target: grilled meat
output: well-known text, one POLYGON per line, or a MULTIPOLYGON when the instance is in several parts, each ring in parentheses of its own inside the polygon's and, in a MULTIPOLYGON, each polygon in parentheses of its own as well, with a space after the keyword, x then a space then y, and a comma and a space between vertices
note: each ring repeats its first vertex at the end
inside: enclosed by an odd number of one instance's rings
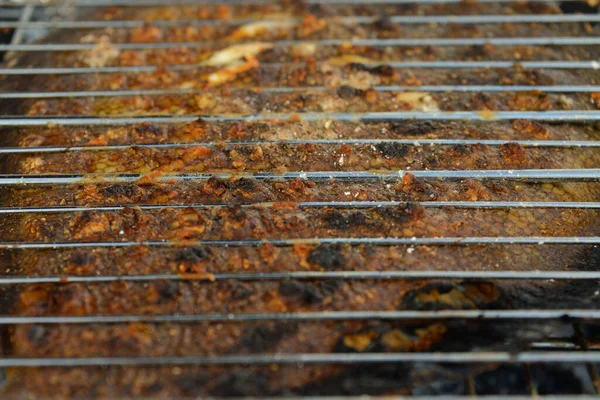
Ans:
MULTIPOLYGON (((35 77, 31 80, 0 80, 5 91, 126 91, 0 102, 1 112, 39 117, 66 116, 190 116, 185 122, 81 126, 59 125, 3 129, 3 146, 29 148, 28 152, 4 152, 0 159, 3 173, 22 176, 76 174, 75 183, 55 185, 16 185, 0 188, 0 200, 5 207, 56 207, 51 213, 38 210, 0 215, 1 241, 34 243, 33 248, 3 248, 6 276, 81 277, 171 274, 142 281, 27 283, 3 289, 5 307, 13 316, 142 316, 139 321, 83 324, 21 324, 5 330, 7 353, 19 357, 223 356, 302 353, 320 354, 490 350, 515 351, 566 328, 562 321, 545 324, 506 322, 369 318, 369 312, 584 307, 598 307, 594 285, 548 282, 399 279, 296 278, 248 279, 222 274, 419 271, 545 271, 593 269, 598 266, 598 250, 589 245, 488 243, 442 246, 417 239, 455 238, 599 236, 600 216, 595 209, 539 207, 520 208, 432 205, 427 202, 585 202, 600 199, 600 183, 585 181, 523 181, 511 179, 442 179, 415 176, 421 171, 569 169, 598 168, 600 155, 594 147, 529 146, 519 141, 600 140, 599 126, 587 123, 496 119, 498 111, 596 110, 598 96, 592 93, 547 93, 541 88, 461 92, 452 88, 463 85, 583 85, 600 83, 597 71, 570 69, 542 70, 521 65, 499 68, 406 68, 393 61, 583 60, 600 56, 598 47, 525 45, 352 45, 351 39, 540 37, 597 35, 586 24, 424 24, 409 28, 381 15, 554 14, 561 10, 547 3, 398 5, 308 5, 297 1, 267 5, 219 6, 111 7, 91 15, 102 20, 131 19, 149 21, 134 29, 79 30, 70 35, 53 34, 46 40, 89 45, 87 50, 23 56, 16 65, 99 67, 157 66, 136 71, 35 77), (474 111, 484 121, 348 120, 326 113, 474 111), (324 311, 365 311, 363 318, 338 320, 269 319, 262 315, 324 311), (191 18, 220 20, 218 24, 158 26, 151 21, 191 18), (168 319, 174 315, 213 315, 214 320, 184 322, 168 319), (321 171, 351 174, 345 180, 307 175, 321 171), (377 243, 377 238, 415 239, 415 243, 377 243), (374 16, 366 24, 331 17, 374 16), (139 44, 139 49, 123 49, 118 43, 139 44), (447 92, 423 86, 451 85, 447 92), (245 114, 262 114, 258 120, 245 120, 245 114), (246 24, 234 23, 246 17, 258 21, 246 24), (214 116, 231 116, 231 121, 215 120, 214 116), (152 43, 167 43, 166 48, 152 48, 152 43), (347 203, 377 201, 384 205, 347 203)), ((387 394, 434 393, 438 384, 454 385, 475 374, 478 390, 485 391, 496 364, 452 368, 419 363, 319 364, 212 365, 208 365, 35 368, 10 370, 4 396, 112 397, 180 397, 248 395, 387 394)))

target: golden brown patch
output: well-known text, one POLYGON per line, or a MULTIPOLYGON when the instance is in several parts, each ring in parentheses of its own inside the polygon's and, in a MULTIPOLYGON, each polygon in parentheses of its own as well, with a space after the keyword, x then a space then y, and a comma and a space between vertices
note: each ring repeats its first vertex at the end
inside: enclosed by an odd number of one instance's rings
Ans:
POLYGON ((416 337, 411 337, 399 329, 395 329, 382 335, 381 341, 388 349, 395 351, 424 351, 431 347, 431 345, 440 340, 447 330, 447 329, 442 323, 437 323, 420 329, 415 330, 416 337))
POLYGON ((499 151, 502 157, 504 164, 508 167, 517 167, 527 165, 528 159, 526 151, 522 146, 518 144, 513 142, 509 142, 500 146, 499 151))
POLYGON ((368 331, 366 332, 357 334, 349 335, 344 336, 343 342, 346 347, 351 348, 355 350, 360 352, 365 351, 372 342, 378 336, 376 332, 372 331, 368 331))

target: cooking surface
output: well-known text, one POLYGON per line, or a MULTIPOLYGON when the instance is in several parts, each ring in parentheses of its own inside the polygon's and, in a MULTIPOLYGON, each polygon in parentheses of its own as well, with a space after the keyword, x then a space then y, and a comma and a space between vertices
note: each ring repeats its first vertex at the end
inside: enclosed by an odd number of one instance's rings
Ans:
POLYGON ((327 395, 478 396, 595 395, 600 393, 598 340, 600 260, 600 48, 599 13, 566 14, 553 2, 363 1, 239 2, 124 0, 8 4, 2 28, 16 29, 0 71, 0 268, 3 398, 262 396, 327 395))

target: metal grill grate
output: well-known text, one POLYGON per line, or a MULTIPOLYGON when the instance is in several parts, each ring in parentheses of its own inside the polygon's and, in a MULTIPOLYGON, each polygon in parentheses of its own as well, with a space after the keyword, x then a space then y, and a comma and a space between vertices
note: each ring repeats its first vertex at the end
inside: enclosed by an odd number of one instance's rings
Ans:
MULTIPOLYGON (((31 371, 45 367, 71 369, 169 367, 243 367, 251 371, 267 366, 273 376, 285 368, 332 368, 388 368, 392 364, 416 381, 386 391, 420 397, 443 394, 455 398, 527 398, 543 396, 594 398, 600 395, 598 339, 599 230, 598 221, 600 166, 581 161, 586 168, 500 169, 363 169, 259 171, 163 171, 151 180, 151 185, 204 185, 213 180, 252 179, 265 185, 275 182, 308 181, 324 185, 400 184, 409 178, 435 185, 471 182, 499 185, 554 185, 587 185, 592 198, 557 201, 538 197, 525 199, 417 200, 424 211, 480 213, 523 211, 536 218, 557 211, 578 213, 589 229, 570 229, 570 236, 542 235, 551 228, 524 230, 519 234, 423 235, 364 235, 349 223, 343 232, 315 237, 226 237, 176 240, 169 238, 98 240, 35 240, 24 237, 15 221, 57 221, 45 229, 65 230, 80 215, 114 215, 132 210, 151 213, 168 209, 211 214, 240 209, 254 212, 289 211, 289 201, 202 201, 164 197, 154 203, 95 204, 77 200, 75 192, 89 185, 132 185, 148 177, 147 172, 72 172, 68 160, 60 172, 28 173, 16 169, 14 163, 59 156, 90 157, 122 151, 182 151, 199 147, 229 151, 266 145, 279 149, 321 146, 325 150, 342 146, 402 146, 403 152, 481 146, 496 149, 513 144, 530 151, 554 151, 553 155, 597 150, 600 145, 598 126, 600 111, 591 107, 570 108, 583 96, 593 99, 600 90, 600 82, 535 84, 440 84, 370 85, 375 93, 432 93, 442 95, 545 93, 564 97, 565 110, 428 110, 225 113, 197 114, 191 112, 104 116, 100 113, 60 112, 39 115, 14 112, 22 102, 148 98, 259 93, 265 96, 292 95, 303 96, 333 92, 331 85, 242 84, 223 92, 221 88, 195 88, 107 89, 94 86, 105 77, 155 73, 159 71, 181 72, 212 71, 201 63, 169 62, 165 65, 146 60, 138 65, 87 66, 76 63, 57 65, 46 60, 97 49, 98 43, 70 42, 69 32, 130 32, 137 28, 237 27, 259 22, 266 17, 163 19, 100 19, 94 9, 106 6, 126 8, 271 5, 271 1, 207 0, 156 1, 148 0, 8 1, 5 11, 19 20, 0 22, 0 28, 15 29, 11 44, 0 44, 0 51, 8 52, 0 72, 0 212, 0 258, 3 272, 0 281, 7 311, 0 315, 4 344, 0 367, 31 371), (138 313, 82 313, 37 315, 13 311, 9 301, 36 287, 63 288, 119 284, 143 286, 162 282, 206 286, 235 283, 267 284, 291 282, 421 283, 432 285, 513 284, 561 283, 575 294, 559 292, 555 304, 534 302, 509 308, 494 304, 488 310, 473 302, 471 309, 445 309, 409 307, 349 310, 326 306, 321 310, 273 312, 256 311, 220 312, 220 304, 209 307, 215 312, 155 312, 147 307, 138 313), (156 355, 78 355, 77 348, 57 356, 15 351, 16 331, 34 341, 38 332, 57 329, 64 333, 82 326, 97 331, 138 324, 180 326, 207 324, 215 328, 238 323, 241 331, 256 323, 323 324, 333 323, 363 324, 358 337, 374 323, 403 327, 441 323, 463 338, 450 346, 414 351, 347 347, 343 350, 306 345, 307 352, 266 351, 207 351, 204 355, 179 351, 156 355), (482 264, 486 252, 504 249, 507 259, 484 270, 471 270, 468 265, 421 269, 416 265, 351 268, 312 270, 301 264, 268 270, 238 272, 134 271, 61 269, 49 264, 32 273, 24 266, 35 258, 66 262, 74 251, 113 251, 147 248, 150 254, 188 248, 206 248, 236 256, 268 245, 286 253, 309 246, 342 246, 357 257, 379 248, 397 248, 411 256, 416 251, 422 263, 442 248, 471 263, 479 250, 482 264), (224 139, 112 143, 34 144, 17 141, 31 129, 38 133, 61 126, 73 135, 148 124, 171 127, 199 120, 210 124, 301 121, 314 127, 321 123, 376 124, 411 122, 474 124, 482 129, 525 120, 589 130, 584 139, 574 133, 564 138, 498 138, 488 132, 480 137, 467 137, 457 124, 458 137, 389 137, 385 132, 373 137, 339 137, 224 139), (65 192, 65 203, 52 202, 16 204, 30 190, 65 192), (555 267, 548 258, 517 270, 518 256, 534 246, 557 256, 555 267), (501 325, 508 334, 494 343, 470 347, 463 341, 494 332, 501 325), (76 89, 44 87, 47 81, 74 78, 83 80, 76 89), (424 368, 434 376, 448 370, 438 379, 409 375, 424 368), (562 249, 575 260, 559 271, 562 249), (76 20, 47 19, 55 14, 84 15, 76 20), (33 79, 34 85, 13 85, 14 78, 33 79), (51 35, 36 43, 26 40, 47 32, 51 35), (565 377, 565 384, 555 382, 556 377, 565 377)), ((550 46, 557 51, 578 50, 561 59, 494 57, 486 55, 477 60, 398 57, 361 61, 362 68, 386 66, 399 70, 520 70, 556 71, 562 77, 600 69, 600 32, 592 24, 600 22, 600 14, 497 13, 512 1, 477 0, 485 11, 488 5, 494 14, 454 15, 442 7, 433 15, 402 13, 384 19, 407 30, 422 26, 524 25, 586 26, 587 35, 543 36, 485 37, 409 37, 281 39, 269 41, 278 55, 306 42, 319 48, 364 47, 383 52, 417 48, 467 49, 488 46, 518 51, 550 46)), ((363 5, 379 11, 386 6, 464 6, 463 0, 339 0, 305 0, 307 7, 327 6, 337 14, 321 16, 325 22, 368 27, 382 20, 380 15, 361 15, 363 5), (342 14, 347 7, 357 15, 342 14)), ((367 200, 340 198, 317 201, 294 201, 294 212, 346 212, 396 209, 415 205, 402 197, 385 200, 367 192, 367 200)), ((229 41, 164 41, 160 39, 142 43, 124 42, 111 43, 111 49, 134 52, 180 50, 212 51, 226 47, 229 41)), ((299 62, 267 58, 254 68, 269 77, 299 62)), ((375 382, 357 389, 333 386, 335 394, 388 393, 375 382)), ((291 24, 301 23, 303 18, 275 16, 274 20, 291 24)), ((276 394, 314 394, 285 387, 276 394)), ((322 69, 328 61, 317 59, 312 63, 322 69)))

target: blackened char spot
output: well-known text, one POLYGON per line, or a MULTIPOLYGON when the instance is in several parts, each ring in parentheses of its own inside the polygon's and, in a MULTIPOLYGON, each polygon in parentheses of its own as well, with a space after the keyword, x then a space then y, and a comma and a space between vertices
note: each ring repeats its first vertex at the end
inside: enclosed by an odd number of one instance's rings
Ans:
MULTIPOLYGON (((248 156, 253 152, 253 147, 245 145, 246 146, 237 146, 232 150, 234 150, 241 154, 248 156)), ((240 178, 243 179, 247 179, 245 178, 240 178)))
POLYGON ((280 284, 279 289, 279 293, 283 296, 289 298, 296 299, 305 303, 310 304, 320 303, 323 299, 323 295, 316 287, 309 283, 305 283, 295 280, 285 280, 280 284))
POLYGON ((387 77, 393 76, 395 72, 394 68, 388 65, 379 65, 371 68, 363 64, 359 63, 349 63, 348 68, 352 71, 367 72, 373 75, 377 75, 387 77))
POLYGON ((371 68, 370 71, 371 74, 386 77, 390 77, 394 76, 395 71, 394 68, 388 65, 378 65, 378 66, 371 68))
POLYGON ((245 300, 251 297, 255 293, 248 284, 234 280, 230 283, 233 287, 231 293, 231 298, 234 300, 245 300))
POLYGON ((234 351, 234 353, 241 350, 245 350, 256 353, 264 352, 271 348, 287 336, 296 332, 298 328, 297 323, 283 322, 279 322, 271 325, 259 325, 248 330, 240 340, 234 351))
POLYGON ((397 24, 393 22, 389 16, 384 16, 380 18, 373 24, 376 29, 382 31, 394 31, 398 28, 397 24))
POLYGON ((415 202, 409 202, 401 206, 393 208, 376 208, 375 212, 385 218, 392 221, 401 222, 415 221, 421 219, 426 216, 426 211, 424 207, 420 204, 415 202))
POLYGON ((153 394, 157 393, 161 391, 163 387, 163 384, 159 382, 155 382, 145 388, 145 392, 149 394, 153 394))
POLYGON ((347 64, 347 68, 353 71, 367 71, 367 73, 370 69, 369 67, 363 64, 355 62, 354 62, 347 64))
POLYGON ((387 363, 389 364, 371 364, 367 369, 363 366, 355 366, 344 368, 340 374, 323 380, 310 383, 297 390, 297 395, 306 396, 354 395, 363 395, 368 394, 373 395, 393 392, 401 388, 406 388, 410 386, 410 377, 411 368, 409 364, 387 363))
POLYGON ((204 247, 189 247, 178 251, 175 257, 175 261, 182 262, 199 262, 208 259, 211 255, 211 249, 204 247))
POLYGON ((94 262, 95 258, 95 255, 88 253, 79 252, 74 254, 73 254, 70 259, 71 263, 77 266, 89 264, 94 262))
POLYGON ((327 281, 323 281, 318 284, 320 293, 324 296, 329 296, 333 294, 342 284, 343 283, 339 280, 325 280, 327 281))
POLYGON ((600 307, 600 299, 594 294, 600 287, 596 281, 581 281, 571 283, 557 282, 551 283, 546 281, 542 284, 534 282, 523 283, 522 286, 509 285, 505 285, 504 289, 506 298, 512 307, 517 308, 547 308, 549 304, 558 305, 562 308, 596 308, 600 307), (523 291, 523 285, 527 287, 523 291))
POLYGON ((186 396, 194 396, 205 395, 205 385, 209 382, 209 378, 206 374, 200 373, 189 373, 175 379, 175 382, 182 394, 186 396))
POLYGON ((390 122, 390 128, 393 133, 398 135, 413 136, 419 136, 424 135, 433 131, 437 129, 437 125, 433 124, 432 122, 426 121, 406 121, 402 122, 390 122))
POLYGON ((210 124, 204 119, 203 118, 199 118, 194 121, 192 121, 189 125, 193 126, 197 128, 205 129, 209 129, 210 128, 210 124))
POLYGON ((160 302, 168 302, 174 300, 177 296, 179 292, 178 286, 176 282, 169 280, 157 282, 156 287, 158 293, 160 297, 160 302))
POLYGON ((594 387, 589 374, 584 365, 560 365, 546 364, 537 366, 533 370, 534 379, 537 383, 537 389, 540 395, 566 395, 574 393, 589 394, 587 395, 595 394, 594 387))
POLYGON ((324 244, 311 251, 306 260, 310 263, 316 264, 326 269, 333 269, 345 266, 345 259, 342 252, 342 246, 338 244, 324 244))
POLYGON ((338 88, 337 93, 340 98, 348 100, 361 95, 363 91, 359 89, 357 89, 347 85, 343 85, 338 88))
POLYGON ((456 153, 464 155, 472 153, 474 151, 468 146, 463 144, 459 144, 451 147, 451 150, 456 153))
POLYGON ((116 184, 118 185, 113 185, 100 189, 100 193, 104 197, 121 197, 121 196, 125 197, 130 198, 135 195, 137 191, 137 187, 133 185, 122 185, 116 184))
POLYGON ((375 209, 376 214, 377 214, 390 221, 394 221, 402 223, 403 222, 407 222, 411 219, 407 213, 403 212, 398 212, 398 210, 394 210, 389 208, 379 208, 375 209))
POLYGON ((250 125, 249 124, 249 129, 254 133, 258 135, 270 132, 273 128, 273 125, 261 122, 256 122, 250 125))
POLYGON ((475 387, 477 395, 524 395, 528 393, 528 383, 526 377, 526 371, 521 365, 511 365, 509 366, 502 366, 495 370, 482 373, 475 377, 475 387))
POLYGON ((161 128, 155 125, 145 124, 141 124, 134 127, 135 134, 136 133, 141 136, 157 136, 162 134, 162 132, 161 128))
MULTIPOLYGON (((251 191, 255 189, 256 187, 256 181, 252 179, 245 178, 241 178, 237 180, 234 183, 236 189, 240 189, 246 191, 251 191)), ((252 150, 251 148, 250 151, 252 150)))
POLYGON ((600 246, 593 246, 585 251, 584 250, 576 263, 572 268, 575 269, 580 270, 597 271, 600 267, 600 246))
POLYGON ((400 158, 406 156, 409 152, 409 146, 399 143, 386 142, 382 142, 375 145, 376 150, 383 154, 387 158, 400 158))
POLYGON ((245 221, 248 217, 246 211, 239 205, 231 205, 226 208, 227 213, 225 214, 227 219, 237 222, 241 223, 245 221))
MULTIPOLYGON (((571 394, 575 393, 582 394, 594 394, 591 380, 589 378, 589 374, 584 370, 576 370, 584 366, 569 366, 545 364, 535 366, 532 370, 537 385, 537 389, 540 395, 550 395, 571 394)), ((528 381, 525 369, 521 366, 517 365, 502 366, 494 370, 485 372, 478 375, 474 378, 476 393, 480 395, 520 395, 529 394, 528 381)))
POLYGON ((525 325, 519 322, 510 321, 506 322, 493 321, 491 324, 489 321, 448 321, 444 323, 447 329, 444 335, 443 340, 432 343, 429 349, 430 351, 449 352, 468 352, 475 348, 479 349, 496 346, 500 343, 504 343, 504 348, 520 348, 524 343, 528 343, 535 338, 539 338, 540 340, 544 337, 543 328, 539 327, 528 329, 531 325, 525 325))
POLYGON ((347 215, 337 211, 329 210, 323 217, 329 228, 339 230, 346 230, 358 226, 367 224, 367 219, 363 213, 357 212, 347 215))
POLYGON ((246 371, 242 371, 223 374, 216 383, 215 387, 210 391, 210 395, 218 397, 226 397, 237 396, 241 397, 254 396, 267 396, 271 394, 268 390, 268 378, 262 373, 248 370, 246 371))

